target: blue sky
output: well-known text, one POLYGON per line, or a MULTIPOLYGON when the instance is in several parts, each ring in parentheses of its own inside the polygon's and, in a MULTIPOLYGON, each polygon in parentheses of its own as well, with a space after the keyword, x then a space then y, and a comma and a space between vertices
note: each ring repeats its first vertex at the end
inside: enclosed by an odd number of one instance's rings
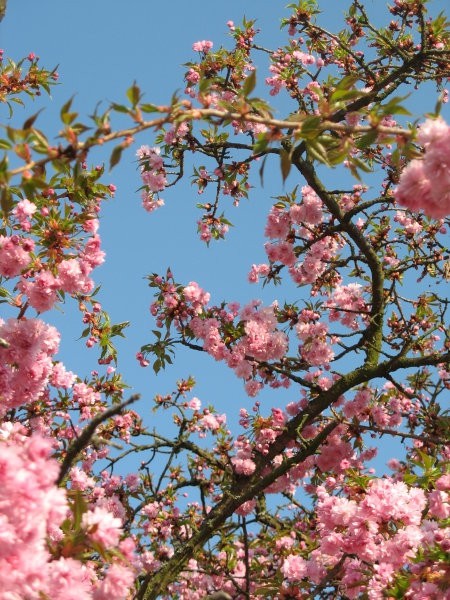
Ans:
MULTIPOLYGON (((154 144, 151 136, 142 135, 136 142, 136 146, 123 156, 122 163, 104 178, 118 187, 116 197, 104 207, 100 232, 107 255, 107 263, 95 272, 96 282, 102 285, 100 300, 116 322, 132 320, 126 340, 120 344, 119 367, 134 390, 142 394, 141 410, 149 410, 151 396, 169 392, 178 378, 193 374, 199 383, 194 392, 205 404, 215 403, 219 409, 237 413, 241 406, 251 406, 240 382, 225 367, 198 353, 179 351, 177 363, 156 379, 151 369, 140 369, 134 357, 141 345, 150 341, 151 322, 148 309, 152 294, 144 279, 146 274, 171 267, 179 282, 195 280, 211 293, 213 303, 219 303, 222 299, 246 302, 253 298, 284 301, 283 288, 249 287, 246 277, 252 263, 264 262, 263 235, 264 222, 274 196, 284 192, 277 162, 266 170, 264 188, 260 186, 256 171, 251 182, 255 186, 248 201, 243 200, 239 208, 228 207, 228 215, 235 224, 226 241, 206 247, 196 236, 197 209, 194 204, 201 200, 188 179, 163 194, 167 206, 152 214, 143 212, 137 190, 140 184, 134 152, 141 143, 154 144)), ((166 104, 175 90, 183 90, 183 63, 196 58, 191 46, 196 40, 209 39, 216 45, 229 44, 226 23, 230 19, 240 24, 242 16, 257 18, 257 25, 262 31, 257 43, 273 48, 286 39, 279 26, 280 18, 288 15, 284 1, 247 1, 229 0, 225 3, 213 3, 202 0, 166 2, 102 0, 70 2, 62 0, 9 0, 6 15, 0 26, 0 45, 8 56, 18 59, 33 51, 49 69, 57 65, 61 83, 52 90, 52 98, 31 104, 27 111, 17 111, 20 121, 43 105, 45 110, 36 124, 48 134, 57 134, 59 109, 70 96, 75 95, 73 107, 83 116, 92 113, 98 101, 123 101, 127 87, 136 79, 148 102, 166 104)), ((52 317, 64 335, 60 355, 67 367, 83 377, 96 367, 95 350, 87 351, 78 337, 82 329, 76 303, 69 301, 61 314, 52 317)), ((322 0, 325 22, 333 28, 348 3, 341 0, 322 0)), ((434 108, 436 93, 430 89, 429 95, 414 99, 413 108, 417 116, 434 108)), ((429 5, 434 14, 446 8, 446 0, 432 0, 429 5)), ((383 0, 369 0, 367 4, 372 10, 386 5, 383 0)), ((299 300, 304 292, 290 289, 290 300, 299 300)), ((285 402, 299 399, 298 390, 291 389, 285 402)), ((285 187, 288 192, 297 182, 292 174, 285 187)), ((98 155, 98 160, 107 162, 109 154, 98 155)), ((273 398, 271 405, 285 404, 273 398)))

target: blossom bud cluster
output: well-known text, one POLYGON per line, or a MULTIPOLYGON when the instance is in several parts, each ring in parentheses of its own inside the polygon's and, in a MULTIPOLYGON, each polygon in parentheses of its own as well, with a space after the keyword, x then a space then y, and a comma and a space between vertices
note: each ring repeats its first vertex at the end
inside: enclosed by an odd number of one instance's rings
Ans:
POLYGON ((266 84, 271 87, 270 94, 273 96, 278 94, 282 88, 289 88, 297 84, 298 78, 307 68, 313 66, 320 67, 324 65, 323 58, 317 58, 311 54, 303 52, 297 49, 286 51, 280 48, 277 52, 273 53, 272 58, 273 63, 269 68, 272 74, 271 76, 266 78, 266 84))

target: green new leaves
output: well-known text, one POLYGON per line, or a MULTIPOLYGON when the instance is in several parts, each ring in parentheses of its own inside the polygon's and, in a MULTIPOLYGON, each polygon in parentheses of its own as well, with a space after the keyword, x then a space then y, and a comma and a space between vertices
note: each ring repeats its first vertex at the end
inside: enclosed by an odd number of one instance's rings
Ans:
POLYGON ((152 330, 153 335, 156 337, 157 341, 152 344, 148 344, 141 347, 141 351, 144 356, 151 354, 156 357, 152 366, 155 373, 156 374, 168 364, 172 364, 172 358, 174 355, 173 344, 174 346, 174 339, 170 338, 168 330, 164 336, 159 330, 152 330))
POLYGON ((256 72, 254 69, 250 74, 244 81, 242 88, 242 91, 245 96, 249 96, 254 89, 256 85, 256 72))

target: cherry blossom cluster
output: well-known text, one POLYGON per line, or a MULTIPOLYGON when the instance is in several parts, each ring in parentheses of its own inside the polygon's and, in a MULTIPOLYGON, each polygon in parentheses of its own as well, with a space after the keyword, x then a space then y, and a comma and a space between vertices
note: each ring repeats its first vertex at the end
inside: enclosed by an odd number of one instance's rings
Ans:
MULTIPOLYGON (((249 396, 254 396, 263 386, 265 377, 272 387, 287 386, 289 382, 284 378, 279 379, 270 377, 268 372, 263 376, 264 367, 260 374, 264 381, 254 380, 258 373, 258 363, 279 360, 286 354, 288 347, 288 337, 278 329, 277 306, 261 307, 261 301, 255 300, 241 308, 237 302, 219 307, 208 307, 210 296, 195 281, 184 287, 174 284, 171 275, 167 279, 157 276, 152 276, 150 285, 159 289, 156 300, 151 306, 151 313, 155 317, 158 328, 171 322, 181 333, 185 341, 194 338, 203 342, 202 348, 216 360, 225 362, 238 376, 246 381, 246 389, 249 396)), ((142 364, 145 359, 145 353, 141 351, 138 358, 142 364)))
POLYGON ((330 321, 339 321, 345 326, 358 331, 361 327, 360 319, 366 326, 368 321, 368 305, 363 296, 364 290, 360 284, 352 283, 347 285, 338 285, 333 291, 330 297, 323 305, 330 309, 328 316, 330 321))
POLYGON ((68 525, 71 521, 70 505, 65 490, 54 485, 59 469, 58 463, 50 457, 51 441, 36 435, 28 437, 18 432, 1 442, 0 465, 0 499, 2 527, 0 561, 0 586, 5 600, 20 598, 39 600, 44 595, 55 600, 72 599, 89 600, 126 599, 135 577, 135 570, 126 557, 118 551, 121 534, 121 520, 103 508, 96 507, 84 513, 78 538, 85 536, 87 546, 92 545, 103 552, 114 550, 116 558, 105 564, 103 574, 99 573, 92 564, 79 560, 76 554, 72 558, 73 546, 68 525), (57 547, 61 547, 60 557, 56 559, 53 553, 57 547))
MULTIPOLYGON (((394 18, 378 36, 363 2, 351 2, 340 32, 327 32, 312 0, 291 6, 287 45, 273 52, 254 43, 255 21, 227 22, 235 47, 216 49, 208 39, 193 43, 196 61, 187 64, 185 100, 175 96, 167 108, 141 103, 142 95, 135 84, 127 92, 128 105, 112 104, 103 114, 97 109, 89 127, 78 121, 69 101, 61 110, 61 143, 52 147, 29 120, 21 131, 9 126, 2 146, 15 157, 1 190, 0 283, 10 319, 0 320, 0 589, 6 599, 130 600, 133 596, 200 600, 211 593, 234 598, 305 598, 325 596, 447 599, 450 501, 448 421, 442 401, 450 385, 448 309, 444 282, 449 276, 446 230, 441 219, 450 213, 449 127, 442 118, 428 119, 418 130, 404 129, 392 116, 406 113, 395 87, 428 79, 446 85, 450 37, 443 18, 429 19, 427 2, 396 0, 389 9, 394 18), (136 354, 140 364, 157 372, 172 362, 177 346, 206 353, 232 370, 252 399, 266 386, 278 390, 276 404, 254 401, 252 408, 236 405, 238 428, 232 435, 233 416, 192 395, 193 377, 179 380, 173 393, 155 394, 153 411, 173 418, 163 429, 159 418, 148 430, 137 412, 125 409, 124 388, 112 340, 128 323, 113 324, 97 298, 91 272, 105 260, 98 231, 101 203, 116 190, 99 182, 104 167, 86 168, 91 149, 119 140, 109 159, 112 168, 134 137, 157 127, 155 145, 138 149, 143 206, 149 213, 165 203, 159 195, 182 178, 194 154, 193 181, 202 197, 199 235, 206 242, 224 237, 230 225, 220 204, 238 205, 248 194, 254 167, 280 157, 283 182, 295 172, 304 186, 277 198, 265 227, 267 263, 252 264, 249 282, 278 283, 290 278, 286 291, 296 298, 265 304, 258 300, 212 304, 210 294, 194 281, 179 285, 170 272, 148 277, 156 296, 149 309, 157 324, 151 340, 136 354), (56 359, 60 337, 55 328, 29 314, 51 310, 69 294, 77 300, 86 347, 99 347, 96 368, 83 381, 56 359), (380 190, 360 184, 325 183, 322 165, 347 166, 346 177, 381 168, 380 190), (373 441, 389 437, 402 442, 405 452, 387 463, 393 474, 375 478, 373 441), (282 116, 262 97, 253 59, 259 51, 271 62, 263 96, 287 95, 293 110, 282 116), (116 111, 134 122, 127 130, 113 131, 116 111), (136 471, 126 474, 122 468, 131 457, 138 459, 136 471), (152 112, 158 116, 147 122, 142 115, 152 112)), ((0 52, 0 102, 27 88, 32 95, 57 74, 39 71, 34 53, 24 60, 32 65, 24 78, 22 64, 4 63, 0 52)))
MULTIPOLYGON (((388 479, 373 479, 368 482, 367 488, 350 499, 330 494, 322 485, 317 488, 318 501, 317 508, 317 546, 305 559, 299 554, 292 554, 286 557, 282 569, 287 581, 300 581, 307 578, 318 585, 326 576, 327 570, 337 565, 342 569, 340 589, 348 598, 357 598, 362 593, 366 593, 369 599, 378 600, 385 597, 385 590, 394 581, 395 575, 421 547, 448 546, 448 528, 441 528, 435 519, 450 513, 447 493, 437 489, 427 493, 420 489, 409 487, 402 482, 394 482, 388 479), (428 505, 427 519, 423 519, 423 512, 428 505)), ((406 597, 411 598, 425 590, 429 596, 439 598, 439 580, 445 577, 445 565, 442 572, 436 571, 436 581, 424 584, 418 576, 416 582, 408 592, 406 597)), ((419 562, 411 567, 416 574, 426 569, 426 565, 419 562)), ((436 481, 436 487, 441 488, 449 478, 436 481)))
POLYGON ((438 219, 445 217, 450 214, 450 128, 442 118, 428 119, 419 127, 417 139, 424 149, 423 157, 410 161, 401 174, 399 183, 394 193, 395 198, 398 203, 414 212, 423 211, 427 216, 438 219))
POLYGON ((142 204, 145 210, 150 212, 164 205, 164 201, 159 196, 159 192, 163 191, 167 185, 166 172, 160 152, 160 148, 144 145, 140 147, 136 153, 141 167, 141 176, 144 188, 141 195, 142 199, 142 204))
MULTIPOLYGON (((270 263, 279 263, 288 267, 291 278, 297 285, 304 285, 313 283, 322 275, 329 265, 330 261, 335 257, 338 250, 343 245, 343 241, 332 235, 316 237, 320 226, 324 219, 324 213, 322 203, 316 193, 308 186, 303 186, 302 191, 302 202, 291 201, 286 208, 278 204, 273 206, 268 216, 265 230, 265 234, 271 241, 266 243, 265 247, 270 263)), ((266 275, 266 267, 262 266, 254 269, 249 277, 253 282, 257 281, 256 275, 266 275)))
MULTIPOLYGON (((81 231, 93 234, 83 244, 79 243, 75 250, 76 254, 65 254, 61 251, 71 245, 68 234, 59 220, 60 216, 55 212, 45 229, 40 228, 42 220, 51 214, 45 205, 38 214, 36 205, 28 200, 20 200, 12 211, 16 222, 15 229, 24 233, 25 235, 16 234, 0 237, 0 273, 3 277, 12 278, 21 275, 17 288, 28 297, 28 303, 39 312, 47 311, 53 307, 58 298, 57 294, 61 291, 71 294, 89 294, 95 285, 89 276, 94 268, 104 262, 104 253, 100 248, 100 238, 97 233, 98 221, 96 217, 90 214, 80 216, 81 231), (55 249, 50 254, 51 260, 45 264, 38 260, 36 254, 50 244, 55 249), (32 235, 36 233, 40 236, 38 247, 32 235)), ((54 197, 54 191, 46 191, 46 197, 54 197)))
POLYGON ((319 321, 320 315, 308 310, 303 310, 299 316, 299 321, 296 327, 297 334, 302 343, 299 350, 302 357, 307 363, 313 366, 327 365, 334 359, 334 353, 331 346, 339 340, 336 336, 328 336, 328 328, 327 324, 319 321))
POLYGON ((32 401, 39 397, 47 385, 54 372, 52 358, 58 351, 60 339, 60 335, 56 328, 37 319, 10 319, 5 322, 0 319, 0 337, 5 341, 0 348, 0 415, 4 415, 9 410, 32 401))
POLYGON ((310 53, 306 53, 298 49, 296 40, 292 40, 292 48, 288 49, 280 49, 272 54, 272 63, 269 68, 272 75, 265 80, 266 84, 271 88, 269 93, 273 96, 278 94, 282 88, 286 88, 290 90, 297 88, 298 80, 306 71, 310 67, 316 66, 318 69, 325 64, 322 58, 317 58, 310 53))

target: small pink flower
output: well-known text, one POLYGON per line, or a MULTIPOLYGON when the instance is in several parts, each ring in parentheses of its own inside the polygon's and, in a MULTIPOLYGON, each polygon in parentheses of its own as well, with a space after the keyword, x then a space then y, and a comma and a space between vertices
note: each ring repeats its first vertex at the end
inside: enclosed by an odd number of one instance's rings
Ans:
POLYGON ((121 528, 122 524, 120 519, 115 517, 105 508, 97 506, 83 515, 82 522, 83 527, 92 541, 102 544, 105 548, 117 546, 121 533, 121 528))
POLYGON ((300 580, 307 575, 307 563, 302 557, 294 555, 289 555, 284 561, 281 570, 283 574, 288 581, 296 581, 300 580))
POLYGON ((203 41, 199 41, 195 42, 192 46, 192 49, 195 51, 207 53, 213 46, 213 42, 205 40, 201 40, 203 41))
POLYGON ((200 410, 201 406, 201 402, 197 397, 193 397, 188 403, 188 407, 193 410, 196 411, 200 410))

